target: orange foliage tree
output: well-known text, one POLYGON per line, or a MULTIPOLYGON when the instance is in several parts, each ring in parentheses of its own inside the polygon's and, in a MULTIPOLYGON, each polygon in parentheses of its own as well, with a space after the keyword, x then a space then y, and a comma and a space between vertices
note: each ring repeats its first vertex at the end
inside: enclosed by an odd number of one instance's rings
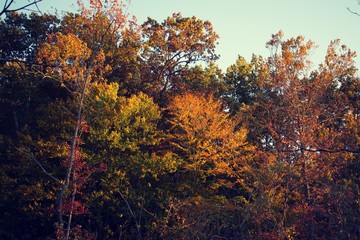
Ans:
POLYGON ((311 72, 311 63, 307 58, 314 48, 314 43, 310 41, 305 42, 302 36, 283 41, 283 32, 278 32, 266 45, 273 53, 263 65, 259 73, 257 80, 259 91, 256 104, 249 108, 252 116, 250 123, 251 134, 257 141, 259 145, 269 156, 268 171, 274 177, 269 181, 276 185, 270 184, 263 194, 268 197, 269 215, 264 218, 271 217, 276 229, 272 229, 282 238, 298 236, 305 236, 309 239, 327 236, 321 227, 321 221, 331 216, 334 220, 337 227, 341 229, 342 216, 336 216, 326 209, 326 201, 330 201, 332 192, 337 191, 333 187, 338 183, 336 179, 340 169, 344 168, 349 160, 357 150, 351 147, 350 142, 344 139, 348 134, 346 119, 352 114, 353 108, 349 102, 348 96, 342 93, 341 86, 348 85, 355 77, 355 67, 352 59, 356 55, 344 46, 339 47, 339 42, 335 41, 330 44, 324 65, 320 65, 318 71, 311 72), (281 213, 277 216, 271 213, 275 207, 281 209, 281 213), (301 217, 304 221, 293 221, 301 217))
POLYGON ((180 236, 187 238, 193 234, 200 238, 210 238, 215 231, 221 232, 221 224, 216 224, 217 220, 229 223, 221 213, 216 221, 215 213, 221 211, 234 214, 238 210, 247 202, 251 188, 248 183, 251 178, 250 166, 254 147, 246 142, 247 130, 241 126, 224 111, 221 101, 210 95, 187 93, 180 96, 176 96, 172 99, 168 108, 171 116, 169 121, 171 125, 170 140, 173 150, 181 159, 181 163, 178 169, 178 191, 181 191, 179 198, 184 201, 174 214, 177 218, 180 236), (207 219, 208 214, 215 215, 207 219))

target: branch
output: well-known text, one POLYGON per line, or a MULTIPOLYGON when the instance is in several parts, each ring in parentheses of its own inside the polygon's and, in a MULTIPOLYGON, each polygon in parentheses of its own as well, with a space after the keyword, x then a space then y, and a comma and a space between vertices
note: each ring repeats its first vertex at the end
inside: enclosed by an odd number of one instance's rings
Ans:
POLYGON ((360 153, 360 149, 344 149, 346 148, 338 149, 327 149, 315 146, 317 148, 313 149, 304 149, 304 150, 312 152, 319 152, 336 153, 342 152, 355 153, 360 153))
POLYGON ((8 59, 4 58, 0 58, 0 64, 11 62, 20 63, 28 63, 28 61, 17 59, 13 58, 15 59, 10 59, 10 58, 8 59))
POLYGON ((2 10, 0 13, 0 16, 6 13, 19 11, 22 10, 28 10, 27 7, 34 5, 35 5, 38 10, 40 11, 38 5, 36 4, 40 2, 43 0, 33 0, 33 2, 31 2, 25 5, 15 9, 9 9, 10 7, 14 2, 14 0, 9 1, 11 2, 6 1, 2 10))
MULTIPOLYGON (((58 204, 57 211, 60 225, 63 225, 63 217, 62 219, 63 211, 63 201, 66 190, 69 189, 71 172, 76 171, 73 168, 73 164, 75 160, 76 150, 77 145, 78 147, 78 138, 81 134, 81 130, 80 125, 82 121, 83 105, 84 104, 86 91, 91 80, 91 71, 96 61, 97 56, 104 44, 105 38, 106 35, 114 21, 111 21, 108 26, 104 33, 101 37, 100 41, 97 46, 94 47, 91 57, 89 60, 89 64, 85 72, 85 76, 83 78, 83 85, 79 90, 79 94, 80 94, 77 107, 75 118, 75 124, 72 138, 70 151, 68 163, 66 170, 66 174, 64 180, 61 185, 61 188, 59 194, 58 204)), ((68 236, 69 229, 67 229, 67 233, 66 240, 68 240, 68 236)), ((42 1, 38 0, 36 1, 42 1)))
POLYGON ((25 149, 15 147, 18 151, 24 154, 33 160, 40 168, 45 174, 56 182, 60 184, 61 183, 59 179, 55 177, 45 169, 41 163, 37 160, 33 153, 28 152, 30 151, 23 150, 25 149))
POLYGON ((350 153, 360 153, 360 149, 344 149, 346 148, 338 149, 328 149, 315 146, 315 148, 305 148, 287 149, 281 149, 277 151, 282 152, 296 152, 301 151, 314 152, 318 152, 335 153, 345 152, 350 153))
POLYGON ((0 17, 4 12, 5 14, 5 12, 10 6, 13 2, 15 0, 10 0, 9 4, 8 1, 9 0, 6 0, 2 11, 1 10, 0 17))
POLYGON ((140 226, 137 220, 134 212, 133 212, 131 207, 129 203, 122 193, 120 192, 122 191, 118 191, 119 194, 126 204, 129 211, 135 222, 138 235, 138 238, 141 240, 142 238, 140 228, 140 226))
POLYGON ((360 13, 355 12, 349 9, 351 8, 347 7, 347 9, 349 12, 358 16, 360 16, 360 13))

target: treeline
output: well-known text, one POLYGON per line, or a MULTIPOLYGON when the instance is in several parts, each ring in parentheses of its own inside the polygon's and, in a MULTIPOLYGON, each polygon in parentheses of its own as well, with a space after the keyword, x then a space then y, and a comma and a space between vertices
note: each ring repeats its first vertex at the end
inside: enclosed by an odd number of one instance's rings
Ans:
POLYGON ((41 15, 10 12, 0 21, 0 225, 0 239, 360 239, 360 233, 360 154, 359 118, 360 84, 354 61, 355 53, 337 40, 330 43, 324 62, 315 69, 307 59, 315 47, 313 43, 300 36, 284 40, 282 32, 273 35, 266 45, 271 53, 267 59, 254 55, 250 63, 241 57, 223 73, 214 62, 218 59, 215 49, 218 38, 210 22, 175 14, 160 23, 150 18, 141 25, 122 12, 123 5, 114 1, 91 1, 89 8, 81 5, 78 13, 67 13, 60 17, 48 14, 41 15))

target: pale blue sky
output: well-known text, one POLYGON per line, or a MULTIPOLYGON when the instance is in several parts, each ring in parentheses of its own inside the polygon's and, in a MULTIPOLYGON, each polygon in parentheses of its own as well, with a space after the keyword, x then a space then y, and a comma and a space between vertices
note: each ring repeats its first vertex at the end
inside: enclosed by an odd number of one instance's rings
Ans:
MULTIPOLYGON (((222 70, 234 63, 238 55, 244 56, 249 62, 253 53, 267 57, 269 53, 264 44, 269 40, 272 34, 282 30, 287 38, 303 35, 305 39, 314 41, 318 47, 311 56, 315 66, 323 61, 327 47, 331 40, 339 38, 341 42, 360 54, 360 17, 350 13, 345 7, 349 7, 360 14, 360 6, 356 0, 245 0, 147 0, 132 0, 127 12, 136 16, 140 24, 150 16, 160 22, 175 12, 181 12, 183 16, 192 16, 212 22, 215 30, 220 37, 217 52, 221 56, 217 63, 222 70)), ((68 0, 56 1, 45 0, 39 5, 41 9, 47 9, 51 6, 59 10, 73 10, 77 7, 68 8, 77 0, 68 0)), ((356 57, 357 65, 360 69, 360 57, 356 57)))

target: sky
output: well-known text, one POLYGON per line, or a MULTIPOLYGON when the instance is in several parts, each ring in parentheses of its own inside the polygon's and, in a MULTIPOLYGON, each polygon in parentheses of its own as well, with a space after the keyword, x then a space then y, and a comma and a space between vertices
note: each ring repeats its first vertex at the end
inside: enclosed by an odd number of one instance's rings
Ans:
MULTIPOLYGON (((184 17, 195 16, 199 19, 208 20, 213 24, 214 29, 220 37, 216 52, 221 56, 217 62, 218 66, 224 70, 235 62, 239 55, 250 61, 253 53, 267 58, 269 52, 265 45, 272 35, 282 29, 285 39, 302 35, 307 40, 312 40, 317 46, 310 57, 315 67, 324 60, 327 47, 332 40, 339 39, 352 50, 358 52, 359 56, 356 60, 356 65, 360 70, 360 16, 350 13, 347 8, 360 13, 360 0, 242 0, 132 0, 126 10, 128 14, 136 16, 140 24, 150 17, 160 22, 175 13, 181 12, 184 17)), ((43 12, 56 10, 62 11, 76 11, 75 0, 64 0, 58 1, 44 0, 38 5, 43 12)))

